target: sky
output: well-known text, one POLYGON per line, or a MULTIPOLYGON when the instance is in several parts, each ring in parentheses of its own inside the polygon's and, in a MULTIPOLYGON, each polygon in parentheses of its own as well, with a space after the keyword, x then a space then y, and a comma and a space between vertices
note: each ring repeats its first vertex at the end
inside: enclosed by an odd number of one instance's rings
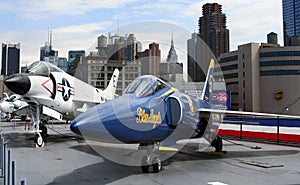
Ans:
MULTIPOLYGON (((58 51, 60 57, 67 57, 69 50, 78 50, 95 51, 94 47, 98 36, 108 34, 108 32, 125 34, 126 31, 136 33, 143 26, 148 25, 148 29, 157 34, 149 38, 149 35, 140 33, 136 35, 137 40, 143 40, 143 51, 151 41, 156 41, 162 45, 162 59, 166 58, 172 33, 173 34, 175 45, 178 43, 178 49, 185 50, 186 40, 191 33, 198 32, 198 20, 202 13, 202 6, 206 3, 218 3, 222 5, 222 9, 227 18, 227 27, 230 32, 230 51, 236 50, 238 45, 253 42, 261 43, 267 40, 266 35, 272 31, 278 34, 278 40, 281 46, 283 42, 282 33, 282 9, 281 0, 249 0, 245 1, 235 0, 188 0, 184 1, 174 0, 154 0, 150 1, 142 0, 36 0, 0 0, 0 43, 21 43, 21 59, 22 65, 39 60, 39 51, 48 39, 48 33, 49 27, 53 32, 53 48, 58 51), (167 34, 158 34, 163 26, 155 25, 149 25, 149 21, 155 21, 166 23, 167 27, 171 28, 167 34), (179 34, 174 33, 173 27, 184 30, 184 36, 179 34)), ((185 60, 186 56, 179 56, 179 60, 185 60)))

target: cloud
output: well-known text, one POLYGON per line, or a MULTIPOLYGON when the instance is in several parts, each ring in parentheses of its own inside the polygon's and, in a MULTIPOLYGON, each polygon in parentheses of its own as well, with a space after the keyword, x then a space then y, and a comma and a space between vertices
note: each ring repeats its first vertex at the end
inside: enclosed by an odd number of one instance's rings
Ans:
MULTIPOLYGON (((60 27, 52 29, 53 41, 52 40, 54 50, 59 50, 59 57, 67 57, 68 51, 71 50, 93 50, 96 48, 91 48, 96 42, 97 38, 106 28, 106 26, 110 26, 113 22, 107 21, 101 22, 91 23, 79 25, 60 27)), ((0 33, 1 37, 6 39, 2 42, 9 43, 21 43, 21 60, 23 66, 26 62, 30 63, 34 61, 39 60, 39 53, 40 47, 44 45, 45 41, 48 39, 47 34, 48 36, 47 30, 34 30, 29 32, 27 31, 9 31, 0 33)))
POLYGON ((2 41, 5 43, 20 43, 20 50, 21 56, 20 61, 25 63, 28 62, 30 63, 39 59, 39 50, 40 46, 44 43, 44 39, 47 35, 47 33, 45 33, 38 31, 27 32, 23 31, 10 31, 6 32, 2 32, 0 33, 3 38, 5 38, 6 39, 2 41))
POLYGON ((27 1, 20 0, 16 0, 12 1, 8 0, 0 1, 0 11, 5 12, 10 12, 18 14, 21 18, 28 19, 42 19, 52 14, 59 15, 79 15, 84 14, 90 11, 100 9, 113 9, 121 7, 136 1, 137 0, 77 0, 38 0, 40 1, 32 0, 25 0, 27 1))
POLYGON ((110 21, 103 21, 105 22, 90 23, 78 25, 65 26, 63 27, 53 29, 53 31, 57 32, 61 34, 64 33, 68 34, 81 33, 93 33, 97 31, 103 30, 112 25, 112 22, 110 21))
POLYGON ((91 23, 79 25, 61 27, 53 29, 53 41, 55 48, 55 49, 59 50, 59 56, 62 56, 67 57, 67 54, 69 50, 86 50, 86 52, 90 51, 91 50, 95 50, 94 46, 97 40, 97 37, 104 33, 107 28, 108 27, 112 25, 112 21, 105 21, 103 22, 91 23))

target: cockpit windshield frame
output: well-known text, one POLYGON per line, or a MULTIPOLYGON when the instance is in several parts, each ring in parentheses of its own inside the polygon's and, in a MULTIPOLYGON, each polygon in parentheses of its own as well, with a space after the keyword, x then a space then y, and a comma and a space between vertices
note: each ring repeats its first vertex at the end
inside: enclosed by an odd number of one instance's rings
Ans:
POLYGON ((49 77, 50 73, 55 72, 65 72, 56 66, 48 62, 37 61, 29 65, 29 66, 25 72, 37 75, 45 76, 49 77))
POLYGON ((149 96, 167 87, 167 85, 163 82, 157 78, 149 76, 149 77, 138 78, 131 82, 127 88, 125 90, 123 94, 126 94, 133 93, 138 97, 144 97, 149 96))

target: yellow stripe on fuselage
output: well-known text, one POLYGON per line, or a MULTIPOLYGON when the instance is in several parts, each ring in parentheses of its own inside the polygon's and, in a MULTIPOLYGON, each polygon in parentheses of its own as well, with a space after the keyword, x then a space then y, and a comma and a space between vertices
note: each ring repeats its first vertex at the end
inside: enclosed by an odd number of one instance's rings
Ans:
POLYGON ((176 90, 175 88, 171 87, 170 89, 158 97, 161 98, 172 93, 176 90))

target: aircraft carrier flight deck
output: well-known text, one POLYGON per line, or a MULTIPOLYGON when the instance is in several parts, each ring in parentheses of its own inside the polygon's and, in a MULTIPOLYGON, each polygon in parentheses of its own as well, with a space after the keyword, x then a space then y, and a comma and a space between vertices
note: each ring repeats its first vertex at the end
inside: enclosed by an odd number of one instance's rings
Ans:
MULTIPOLYGON (((16 174, 16 184, 21 184, 25 180, 28 185, 69 185, 78 184, 82 185, 105 184, 117 185, 132 184, 154 185, 169 184, 175 185, 188 184, 209 184, 213 185, 258 184, 262 185, 277 184, 300 184, 300 146, 290 146, 233 140, 224 139, 224 148, 225 154, 219 153, 213 153, 209 151, 202 152, 191 150, 185 150, 178 153, 163 163, 163 170, 158 173, 142 173, 140 167, 135 167, 123 165, 107 160, 97 153, 85 142, 77 138, 69 129, 69 125, 61 124, 48 125, 49 136, 44 147, 40 148, 34 147, 33 143, 34 133, 24 129, 24 122, 1 122, 0 127, 1 133, 7 143, 7 148, 11 154, 11 160, 15 160, 16 174)), ((4 179, 0 177, 0 184, 4 184, 4 179)))

